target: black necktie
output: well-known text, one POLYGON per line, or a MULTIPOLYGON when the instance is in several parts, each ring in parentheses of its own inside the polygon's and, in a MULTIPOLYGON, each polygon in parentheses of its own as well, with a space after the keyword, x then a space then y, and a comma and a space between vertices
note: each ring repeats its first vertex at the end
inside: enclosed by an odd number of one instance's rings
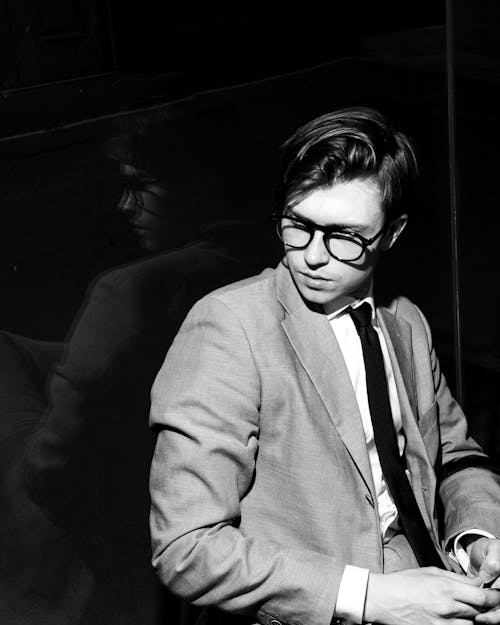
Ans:
POLYGON ((395 428, 391 411, 383 358, 378 335, 371 323, 372 312, 370 304, 364 303, 359 307, 349 311, 360 337, 365 365, 368 399, 376 446, 384 478, 398 511, 400 523, 418 561, 421 566, 435 566, 443 568, 443 564, 432 541, 419 509, 405 471, 404 459, 400 456, 395 428))

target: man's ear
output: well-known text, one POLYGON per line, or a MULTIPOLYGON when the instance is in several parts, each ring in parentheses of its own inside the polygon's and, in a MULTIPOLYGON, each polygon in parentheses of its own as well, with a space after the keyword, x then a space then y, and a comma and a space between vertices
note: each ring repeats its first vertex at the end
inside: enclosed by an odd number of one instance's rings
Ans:
POLYGON ((394 244, 406 226, 409 217, 405 214, 403 214, 390 221, 387 226, 386 231, 382 238, 381 245, 381 250, 386 251, 390 249, 394 244))

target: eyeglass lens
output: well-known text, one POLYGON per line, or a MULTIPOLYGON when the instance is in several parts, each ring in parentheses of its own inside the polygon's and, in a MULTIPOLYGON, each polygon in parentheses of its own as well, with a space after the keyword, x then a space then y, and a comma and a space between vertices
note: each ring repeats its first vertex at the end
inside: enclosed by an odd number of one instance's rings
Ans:
MULTIPOLYGON (((349 237, 349 235, 337 232, 333 232, 326 235, 325 242, 330 254, 340 260, 355 260, 360 257, 363 251, 363 245, 359 242, 349 237)), ((283 217, 278 223, 278 232, 283 242, 287 245, 294 248, 305 248, 311 242, 313 235, 313 231, 305 225, 299 223, 283 217)))

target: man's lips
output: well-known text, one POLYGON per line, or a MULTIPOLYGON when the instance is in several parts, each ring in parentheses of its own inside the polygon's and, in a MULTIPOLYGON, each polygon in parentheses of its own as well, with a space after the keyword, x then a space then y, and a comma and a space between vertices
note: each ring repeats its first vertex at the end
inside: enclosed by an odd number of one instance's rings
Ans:
POLYGON ((130 221, 129 223, 133 230, 140 231, 144 231, 149 229, 140 224, 130 221))
POLYGON ((328 282, 331 280, 328 278, 326 278, 320 275, 311 274, 303 272, 299 272, 300 274, 306 278, 311 280, 315 280, 324 282, 328 282))
POLYGON ((299 272, 300 276, 300 279, 304 286, 310 289, 315 290, 321 291, 328 288, 332 281, 329 279, 321 277, 322 276, 307 273, 299 272))

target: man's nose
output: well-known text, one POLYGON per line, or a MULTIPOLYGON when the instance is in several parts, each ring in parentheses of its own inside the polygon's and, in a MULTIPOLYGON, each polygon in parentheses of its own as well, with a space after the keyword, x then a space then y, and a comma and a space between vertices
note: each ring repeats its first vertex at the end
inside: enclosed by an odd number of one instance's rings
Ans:
POLYGON ((310 267, 322 266, 328 264, 330 256, 323 240, 323 235, 320 231, 316 231, 312 239, 307 247, 304 251, 304 257, 306 264, 310 267))
POLYGON ((132 215, 138 211, 138 207, 136 199, 133 193, 128 189, 124 189, 117 205, 117 210, 122 213, 126 215, 132 215))

